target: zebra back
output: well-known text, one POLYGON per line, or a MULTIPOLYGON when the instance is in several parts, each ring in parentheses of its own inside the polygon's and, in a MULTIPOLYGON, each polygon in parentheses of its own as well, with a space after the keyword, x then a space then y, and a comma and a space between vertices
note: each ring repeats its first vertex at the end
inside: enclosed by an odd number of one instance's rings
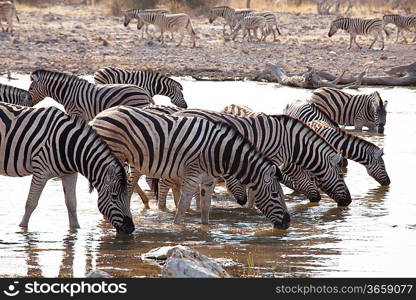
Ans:
POLYGON ((346 17, 342 17, 335 20, 331 22, 330 30, 328 36, 330 37, 336 33, 340 29, 344 30, 350 34, 363 35, 367 35, 371 34, 375 31, 381 32, 383 28, 383 20, 378 18, 370 19, 350 18, 346 17))
POLYGON ((416 28, 416 16, 403 16, 395 14, 392 14, 388 15, 384 15, 383 18, 383 22, 384 26, 388 25, 389 24, 393 24, 402 29, 406 29, 410 30, 412 28, 416 28))
POLYGON ((231 22, 234 20, 235 14, 235 10, 232 8, 228 6, 221 6, 217 7, 214 7, 210 9, 209 16, 209 23, 213 23, 216 18, 220 17, 224 18, 227 22, 231 22))
POLYGON ((78 172, 82 174, 98 192, 98 208, 117 230, 121 230, 130 233, 134 230, 130 211, 127 205, 127 183, 125 171, 123 165, 113 156, 109 147, 92 129, 87 123, 69 115, 54 107, 40 108, 31 108, 3 103, 0 103, 0 152, 0 161, 5 162, 0 165, 0 174, 10 176, 27 176, 33 174, 34 178, 46 178, 59 177, 78 172))
POLYGON ((142 107, 150 104, 154 104, 153 100, 147 91, 134 85, 113 84, 109 85, 94 85, 86 80, 73 75, 60 72, 45 70, 40 69, 31 74, 31 83, 29 91, 32 97, 32 103, 35 104, 47 97, 51 97, 63 105, 67 113, 81 118, 88 121, 91 120, 101 111, 114 106, 123 105, 129 105, 137 107, 142 107))
POLYGON ((188 107, 183 95, 183 87, 179 82, 172 79, 157 72, 142 70, 128 71, 120 68, 112 67, 106 67, 100 69, 94 73, 94 80, 96 84, 131 84, 136 85, 141 88, 147 90, 152 97, 155 95, 161 95, 169 97, 172 103, 179 107, 186 108, 188 107))
POLYGON ((32 98, 28 91, 8 85, 0 84, 0 101, 12 104, 20 105, 25 106, 32 106, 32 98))

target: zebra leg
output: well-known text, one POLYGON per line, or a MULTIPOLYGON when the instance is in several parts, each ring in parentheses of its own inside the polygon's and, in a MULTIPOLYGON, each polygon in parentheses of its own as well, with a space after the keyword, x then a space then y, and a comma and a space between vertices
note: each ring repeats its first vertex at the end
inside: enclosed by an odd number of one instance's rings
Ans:
POLYGON ((141 175, 133 166, 130 166, 131 170, 128 180, 128 204, 130 208, 131 199, 133 191, 133 190, 138 193, 145 207, 145 209, 149 209, 149 199, 147 196, 138 184, 138 180, 140 179, 141 175))
POLYGON ((19 225, 21 227, 27 227, 31 215, 36 208, 37 207, 40 196, 49 178, 44 177, 40 174, 35 173, 32 177, 30 189, 28 197, 26 202, 25 209, 25 213, 19 225))
POLYGON ((398 27, 397 32, 395 43, 398 43, 399 36, 400 32, 400 30, 398 27))
POLYGON ((181 193, 181 186, 176 184, 175 184, 171 186, 174 200, 175 204, 175 207, 178 207, 180 199, 181 193))
POLYGON ((76 209, 77 207, 76 193, 77 173, 74 173, 61 177, 65 198, 65 203, 67 208, 69 220, 69 224, 71 228, 78 228, 80 227, 78 222, 76 209))
POLYGON ((211 177, 209 180, 205 180, 201 183, 200 187, 200 191, 201 201, 200 199, 201 207, 201 223, 208 226, 210 208, 211 206, 212 195, 214 191, 215 183, 215 179, 214 181, 211 177))
POLYGON ((196 176, 187 176, 184 180, 181 186, 180 199, 178 204, 176 213, 174 221, 174 224, 180 224, 187 209, 190 205, 191 200, 193 195, 198 187, 199 180, 200 178, 196 176))
POLYGON ((158 188, 159 190, 157 199, 158 205, 158 209, 163 211, 166 210, 166 201, 168 193, 171 187, 162 180, 161 181, 160 179, 158 188))
POLYGON ((404 33, 404 31, 401 31, 401 34, 403 38, 405 44, 406 43, 407 45, 408 42, 404 33))
POLYGON ((180 42, 176 45, 179 46, 182 44, 182 43, 185 35, 183 30, 181 31, 181 35, 180 42))
POLYGON ((353 39, 354 42, 359 49, 363 49, 362 48, 358 43, 356 40, 356 36, 354 36, 353 39))
POLYGON ((378 39, 378 34, 374 34, 373 37, 374 35, 374 39, 370 45, 368 49, 372 49, 373 46, 378 39))
POLYGON ((354 36, 350 35, 350 43, 348 49, 349 51, 351 49, 353 41, 353 37, 354 36))

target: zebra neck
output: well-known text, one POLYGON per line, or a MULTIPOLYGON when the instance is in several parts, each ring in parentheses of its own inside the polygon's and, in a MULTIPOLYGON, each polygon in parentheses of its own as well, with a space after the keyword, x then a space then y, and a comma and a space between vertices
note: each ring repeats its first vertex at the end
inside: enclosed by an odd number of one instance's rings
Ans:
POLYGON ((75 99, 81 97, 81 91, 86 92, 91 90, 90 87, 95 85, 85 80, 80 79, 68 78, 61 78, 50 84, 47 84, 49 96, 64 106, 68 105, 73 103, 75 99))
POLYGON ((334 137, 330 142, 342 155, 344 157, 359 163, 364 163, 368 162, 369 153, 370 154, 380 149, 377 146, 365 140, 350 134, 340 129, 337 129, 338 137, 334 137))

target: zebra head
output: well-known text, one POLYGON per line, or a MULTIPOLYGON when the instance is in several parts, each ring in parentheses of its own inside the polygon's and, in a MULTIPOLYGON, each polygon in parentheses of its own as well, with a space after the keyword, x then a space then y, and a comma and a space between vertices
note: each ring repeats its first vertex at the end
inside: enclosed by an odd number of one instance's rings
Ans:
MULTIPOLYGON (((48 74, 41 70, 37 71, 35 71, 31 74, 30 78, 31 80, 31 84, 28 91, 30 95, 31 101, 31 106, 34 106, 48 96, 49 92, 48 93, 46 81, 48 76, 46 75, 48 74)), ((52 72, 49 76, 53 76, 52 72)))
POLYGON ((209 13, 209 23, 212 24, 215 20, 217 18, 221 16, 221 10, 218 8, 212 8, 209 13))
POLYGON ((331 22, 330 29, 328 33, 328 37, 332 37, 340 28, 340 23, 341 23, 343 19, 337 19, 331 22))
POLYGON ((178 82, 174 80, 169 78, 167 84, 168 82, 169 90, 167 96, 170 98, 172 103, 177 106, 181 108, 185 108, 185 110, 188 106, 184 98, 182 85, 178 82))
POLYGON ((131 12, 129 11, 127 11, 123 13, 124 21, 123 23, 124 27, 127 27, 132 19, 133 19, 133 16, 131 12))
POLYGON ((386 117, 387 113, 386 108, 388 101, 382 101, 381 97, 377 91, 372 94, 372 96, 374 99, 375 119, 375 126, 377 130, 377 133, 381 133, 380 134, 384 133, 384 129, 386 122, 386 117))
POLYGON ((30 93, 28 93, 24 92, 19 95, 21 105, 27 106, 29 107, 33 106, 32 101, 32 97, 30 93))
POLYGON ((138 19, 137 25, 137 29, 140 30, 141 30, 141 29, 145 24, 145 23, 140 16, 140 14, 138 18, 137 21, 138 19))
POLYGON ((387 173, 384 161, 382 157, 384 155, 384 151, 383 148, 379 148, 370 155, 370 159, 369 160, 365 165, 366 168, 369 175, 374 178, 377 182, 383 186, 389 186, 391 182, 389 177, 387 173))
POLYGON ((111 163, 103 168, 102 179, 98 181, 95 186, 98 192, 98 206, 99 210, 105 217, 116 229, 118 233, 121 232, 131 234, 135 229, 128 203, 126 171, 120 162, 116 161, 111 163))
POLYGON ((250 197, 253 197, 257 208, 270 220, 275 228, 282 229, 287 229, 290 224, 290 216, 284 198, 283 192, 279 182, 282 178, 282 175, 280 171, 275 165, 271 164, 268 168, 263 169, 259 173, 258 179, 246 186, 249 190, 250 197))
POLYGON ((322 190, 326 193, 333 199, 337 202, 338 206, 348 206, 352 202, 350 193, 348 188, 345 183, 340 165, 342 161, 342 157, 337 153, 329 157, 329 167, 326 169, 324 174, 318 178, 322 190))

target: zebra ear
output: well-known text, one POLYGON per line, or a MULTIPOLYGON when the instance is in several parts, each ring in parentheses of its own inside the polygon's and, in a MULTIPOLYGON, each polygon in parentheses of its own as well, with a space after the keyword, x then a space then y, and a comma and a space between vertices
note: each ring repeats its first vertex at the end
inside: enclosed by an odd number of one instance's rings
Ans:
POLYGON ((383 102, 383 106, 385 110, 388 103, 388 101, 387 100, 383 102))
POLYGON ((384 150, 385 149, 381 148, 375 152, 374 151, 374 155, 373 155, 375 159, 380 159, 384 154, 384 150))
POLYGON ((338 153, 337 155, 333 156, 330 161, 332 166, 335 167, 339 166, 340 162, 341 162, 342 158, 338 153))
POLYGON ((38 81, 39 78, 37 74, 36 73, 32 73, 30 77, 31 81, 35 82, 38 81))

